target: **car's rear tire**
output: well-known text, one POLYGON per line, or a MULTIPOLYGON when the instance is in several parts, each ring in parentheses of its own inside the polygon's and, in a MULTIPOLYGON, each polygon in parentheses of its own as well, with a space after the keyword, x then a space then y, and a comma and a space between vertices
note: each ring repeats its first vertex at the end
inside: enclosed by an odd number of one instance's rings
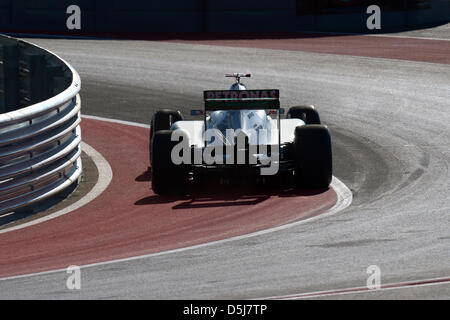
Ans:
MULTIPOLYGON (((177 194, 184 194, 186 193, 189 180, 189 170, 188 165, 184 164, 177 165, 172 162, 171 153, 174 146, 180 142, 176 141, 171 141, 172 130, 161 130, 154 133, 151 153, 152 161, 152 167, 151 171, 152 181, 152 188, 155 193, 160 195, 177 194)), ((184 134, 183 139, 188 139, 184 134)))
POLYGON ((318 112, 315 108, 315 107, 311 105, 309 106, 296 106, 292 107, 288 110, 287 117, 288 118, 294 118, 303 120, 306 124, 310 125, 311 124, 321 124, 321 122, 320 117, 318 112))
POLYGON ((295 130, 294 153, 295 167, 294 178, 297 187, 306 188, 316 188, 320 189, 328 188, 332 179, 332 150, 330 133, 327 127, 323 125, 306 125, 297 127, 295 130))
MULTIPOLYGON (((149 145, 149 150, 152 150, 152 142, 155 132, 163 130, 169 130, 174 122, 183 120, 183 117, 180 111, 174 111, 163 109, 164 110, 159 110, 155 112, 152 119, 150 124, 149 145)), ((151 156, 150 154, 150 163, 152 163, 151 156)))

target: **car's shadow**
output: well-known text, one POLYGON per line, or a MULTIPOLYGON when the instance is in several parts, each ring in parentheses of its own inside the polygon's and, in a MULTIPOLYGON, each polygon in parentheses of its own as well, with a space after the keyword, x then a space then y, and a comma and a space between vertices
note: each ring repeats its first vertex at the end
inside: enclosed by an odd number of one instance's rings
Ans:
MULTIPOLYGON (((160 204, 174 204, 172 209, 191 209, 204 208, 227 207, 250 205, 255 205, 263 202, 272 197, 290 198, 295 197, 302 197, 318 195, 328 191, 328 188, 324 189, 309 189, 311 190, 292 188, 292 182, 285 179, 272 179, 263 183, 253 183, 252 181, 242 182, 231 182, 228 184, 220 184, 217 180, 212 180, 205 184, 198 185, 193 183, 189 186, 187 195, 159 195, 153 194, 138 200, 134 204, 140 206, 148 206, 160 204)), ((151 174, 147 172, 137 177, 136 181, 146 182, 151 183, 151 174)))
POLYGON ((150 182, 151 180, 151 170, 152 169, 148 168, 149 169, 142 173, 137 177, 135 179, 136 182, 150 182))

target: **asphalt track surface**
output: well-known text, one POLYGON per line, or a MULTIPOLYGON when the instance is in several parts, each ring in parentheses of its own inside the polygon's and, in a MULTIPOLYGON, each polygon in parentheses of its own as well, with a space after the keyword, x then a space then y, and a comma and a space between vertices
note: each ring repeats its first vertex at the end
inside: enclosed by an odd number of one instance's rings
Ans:
MULTIPOLYGON (((146 123, 153 109, 178 107, 183 110, 201 107, 201 92, 206 89, 227 88, 228 82, 221 76, 227 72, 250 71, 254 77, 246 81, 249 87, 280 87, 284 106, 315 103, 332 132, 336 176, 352 189, 354 199, 351 207, 336 215, 290 228, 249 238, 139 259, 82 268, 82 291, 69 291, 66 287, 67 273, 60 272, 0 280, 0 298, 139 298, 158 299, 294 297, 298 294, 340 290, 365 286, 368 275, 365 270, 371 265, 380 266, 382 284, 439 279, 433 286, 396 286, 392 289, 372 292, 349 292, 344 295, 327 295, 323 298, 450 298, 450 250, 449 219, 450 104, 450 66, 445 60, 450 48, 449 41, 413 39, 396 46, 392 39, 374 38, 357 40, 353 37, 330 37, 331 47, 327 49, 323 38, 313 45, 321 51, 303 45, 300 38, 294 46, 287 39, 285 47, 275 41, 276 50, 269 49, 270 41, 248 48, 248 43, 217 43, 225 46, 139 41, 37 40, 32 41, 61 55, 78 70, 82 78, 83 113, 87 114, 146 123), (435 48, 417 60, 417 51, 431 46, 435 48), (373 47, 387 55, 381 58, 373 52, 373 47), (394 59, 387 59, 388 52, 395 52, 394 59), (358 55, 351 55, 352 47, 358 55), (400 58, 397 51, 405 52, 400 58)), ((426 38, 434 36, 429 30, 426 38)))

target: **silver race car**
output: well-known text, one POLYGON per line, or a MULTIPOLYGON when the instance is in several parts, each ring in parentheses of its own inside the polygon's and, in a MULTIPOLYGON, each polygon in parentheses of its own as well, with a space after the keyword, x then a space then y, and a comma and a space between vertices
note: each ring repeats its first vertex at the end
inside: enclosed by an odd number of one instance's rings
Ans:
POLYGON ((272 176, 284 176, 298 188, 328 188, 332 178, 332 155, 330 134, 328 128, 321 124, 319 114, 313 106, 298 106, 289 108, 285 119, 280 119, 285 110, 280 108, 279 89, 248 90, 240 79, 251 74, 236 73, 226 75, 236 79, 230 90, 216 90, 204 91, 204 110, 191 110, 191 116, 203 116, 201 120, 184 120, 180 111, 160 110, 155 113, 151 122, 150 135, 150 153, 152 188, 156 194, 184 194, 188 192, 188 185, 197 182, 208 182, 214 177, 222 180, 260 178, 272 176))

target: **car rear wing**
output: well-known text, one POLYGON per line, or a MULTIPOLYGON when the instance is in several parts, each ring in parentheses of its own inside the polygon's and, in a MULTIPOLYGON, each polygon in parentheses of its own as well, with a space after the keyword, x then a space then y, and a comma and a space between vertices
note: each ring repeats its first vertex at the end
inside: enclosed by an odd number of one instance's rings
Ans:
POLYGON ((204 91, 205 111, 229 110, 236 109, 244 110, 242 109, 256 110, 265 109, 278 110, 280 109, 279 90, 275 89, 266 89, 262 90, 216 90, 204 91))

